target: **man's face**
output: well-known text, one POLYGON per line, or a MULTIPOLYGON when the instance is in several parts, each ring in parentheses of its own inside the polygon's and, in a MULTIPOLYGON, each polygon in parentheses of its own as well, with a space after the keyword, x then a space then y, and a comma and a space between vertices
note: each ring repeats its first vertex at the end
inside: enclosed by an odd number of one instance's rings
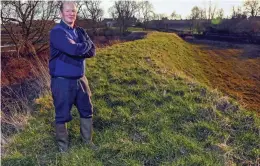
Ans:
POLYGON ((76 19, 77 13, 77 9, 75 4, 74 3, 66 2, 68 3, 64 3, 63 6, 63 11, 60 12, 61 18, 68 24, 72 24, 76 19))

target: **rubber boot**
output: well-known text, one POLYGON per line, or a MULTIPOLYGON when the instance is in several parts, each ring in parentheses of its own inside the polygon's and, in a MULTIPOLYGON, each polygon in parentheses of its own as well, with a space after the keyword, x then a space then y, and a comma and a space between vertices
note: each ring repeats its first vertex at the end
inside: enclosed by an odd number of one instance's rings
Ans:
POLYGON ((61 152, 65 152, 68 151, 69 140, 68 136, 67 127, 66 129, 66 124, 57 124, 55 125, 56 133, 56 139, 59 151, 61 152))
POLYGON ((93 127, 93 123, 92 118, 80 118, 80 131, 82 139, 84 143, 85 144, 89 146, 92 150, 97 150, 98 148, 92 141, 93 127))

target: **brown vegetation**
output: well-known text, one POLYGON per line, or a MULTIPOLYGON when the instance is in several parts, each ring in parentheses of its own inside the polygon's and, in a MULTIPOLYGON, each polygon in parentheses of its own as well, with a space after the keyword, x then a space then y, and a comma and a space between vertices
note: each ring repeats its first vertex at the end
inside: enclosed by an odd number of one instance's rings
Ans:
POLYGON ((260 71, 260 50, 257 45, 237 45, 228 43, 218 42, 211 42, 207 41, 207 42, 196 45, 204 54, 201 54, 202 57, 197 60, 201 63, 207 77, 213 87, 218 89, 225 93, 234 97, 243 105, 247 108, 255 110, 260 113, 260 73, 257 71, 260 71))

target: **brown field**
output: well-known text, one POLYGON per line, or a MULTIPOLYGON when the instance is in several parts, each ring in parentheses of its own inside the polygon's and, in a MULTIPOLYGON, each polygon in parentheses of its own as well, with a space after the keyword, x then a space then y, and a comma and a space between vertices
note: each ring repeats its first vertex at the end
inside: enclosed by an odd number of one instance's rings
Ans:
POLYGON ((198 61, 203 69, 206 76, 210 82, 211 86, 220 90, 224 93, 229 95, 235 98, 246 108, 255 110, 260 113, 260 51, 260 47, 256 45, 241 45, 233 44, 222 42, 212 42, 207 41, 198 43, 194 44, 194 46, 200 49, 202 53, 198 61))

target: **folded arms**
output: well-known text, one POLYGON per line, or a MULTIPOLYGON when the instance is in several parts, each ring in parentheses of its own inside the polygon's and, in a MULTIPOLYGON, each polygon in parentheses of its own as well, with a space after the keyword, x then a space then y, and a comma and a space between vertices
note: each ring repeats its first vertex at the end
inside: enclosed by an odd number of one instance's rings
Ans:
POLYGON ((87 35, 84 37, 88 39, 83 41, 84 42, 77 43, 68 37, 66 33, 61 29, 53 29, 50 33, 50 41, 53 46, 54 47, 60 51, 71 57, 78 58, 89 58, 94 56, 95 54, 95 47, 94 43, 90 40, 86 33, 82 35, 87 35))

